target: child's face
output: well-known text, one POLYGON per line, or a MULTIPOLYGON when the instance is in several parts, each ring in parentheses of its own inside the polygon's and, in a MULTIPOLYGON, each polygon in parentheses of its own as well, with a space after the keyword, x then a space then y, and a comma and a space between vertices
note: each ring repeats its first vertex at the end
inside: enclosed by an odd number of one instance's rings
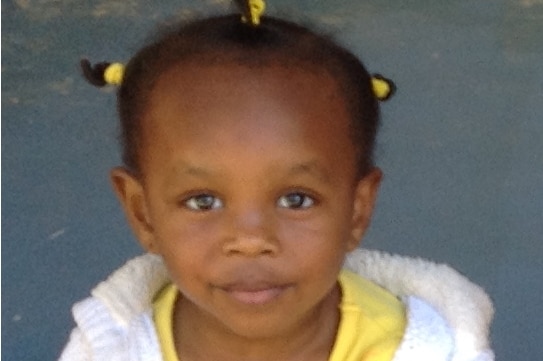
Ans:
POLYGON ((183 65, 168 72, 160 78, 152 94, 148 111, 143 120, 144 143, 141 158, 142 179, 135 179, 120 169, 113 171, 113 181, 138 238, 145 248, 162 256, 174 281, 184 296, 183 303, 201 325, 214 324, 246 337, 257 337, 288 332, 316 319, 315 312, 337 312, 320 307, 334 293, 337 276, 347 252, 356 247, 369 221, 381 174, 377 169, 361 180, 357 179, 355 149, 349 135, 349 115, 334 79, 325 74, 273 66, 262 69, 251 69, 234 65, 183 65))

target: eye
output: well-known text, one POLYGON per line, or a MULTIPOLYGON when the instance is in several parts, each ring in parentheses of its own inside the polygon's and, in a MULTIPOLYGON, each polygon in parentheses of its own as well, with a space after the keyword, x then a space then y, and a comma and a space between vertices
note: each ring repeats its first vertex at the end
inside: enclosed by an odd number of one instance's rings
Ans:
POLYGON ((307 194, 300 192, 294 192, 285 195, 279 198, 278 202, 278 206, 281 207, 291 209, 305 209, 311 207, 315 204, 315 200, 307 194))
POLYGON ((199 195, 192 196, 183 201, 185 207, 191 210, 198 211, 206 211, 220 208, 223 206, 222 201, 218 198, 212 195, 208 194, 197 194, 199 195))

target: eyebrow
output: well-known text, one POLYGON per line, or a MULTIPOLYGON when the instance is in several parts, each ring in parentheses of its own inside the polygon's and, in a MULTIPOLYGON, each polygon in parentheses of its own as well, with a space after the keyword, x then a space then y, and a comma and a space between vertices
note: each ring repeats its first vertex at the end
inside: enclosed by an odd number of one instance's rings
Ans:
MULTIPOLYGON (((287 175, 292 176, 303 176, 308 175, 314 177, 324 183, 332 183, 331 178, 328 172, 320 166, 317 161, 309 161, 293 164, 287 171, 287 175)), ((183 163, 176 167, 172 173, 176 177, 183 176, 187 176, 199 178, 207 178, 215 176, 215 173, 206 168, 187 163, 183 163)))
POLYGON ((164 181, 163 185, 166 189, 170 189, 170 192, 174 192, 177 188, 179 184, 179 181, 185 178, 202 179, 210 179, 214 174, 207 169, 202 167, 196 166, 192 164, 183 162, 184 163, 179 164, 172 169, 171 169, 169 173, 164 181))
POLYGON ((291 167, 289 171, 289 174, 294 176, 299 175, 303 175, 308 174, 313 176, 325 183, 330 183, 331 181, 330 175, 322 167, 321 168, 315 160, 307 162, 296 164, 291 167))
POLYGON ((184 163, 180 164, 173 169, 170 175, 174 177, 174 178, 187 176, 199 178, 204 178, 213 176, 213 172, 208 169, 188 163, 182 162, 184 163))

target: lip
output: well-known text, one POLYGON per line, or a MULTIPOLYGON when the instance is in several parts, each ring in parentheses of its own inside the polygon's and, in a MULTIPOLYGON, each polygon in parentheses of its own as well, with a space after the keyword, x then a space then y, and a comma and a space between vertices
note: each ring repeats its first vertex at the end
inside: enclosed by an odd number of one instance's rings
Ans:
POLYGON ((280 285, 264 283, 235 283, 222 287, 218 287, 223 291, 231 298, 240 303, 247 305, 263 305, 271 303, 280 297, 288 287, 288 285, 280 285))

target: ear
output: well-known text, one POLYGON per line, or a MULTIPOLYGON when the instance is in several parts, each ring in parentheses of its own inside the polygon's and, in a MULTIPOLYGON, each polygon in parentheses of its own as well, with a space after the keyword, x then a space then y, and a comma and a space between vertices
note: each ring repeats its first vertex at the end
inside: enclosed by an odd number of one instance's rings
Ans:
POLYGON ((382 178, 382 171, 378 168, 373 168, 367 175, 360 179, 356 187, 354 196, 351 239, 348 246, 350 251, 358 247, 365 232, 369 225, 374 208, 379 188, 382 178))
POLYGON ((110 177, 113 188, 120 202, 129 223, 138 240, 144 249, 149 252, 156 253, 153 229, 150 222, 147 203, 143 187, 140 181, 127 170, 121 167, 116 167, 110 173, 110 177))

